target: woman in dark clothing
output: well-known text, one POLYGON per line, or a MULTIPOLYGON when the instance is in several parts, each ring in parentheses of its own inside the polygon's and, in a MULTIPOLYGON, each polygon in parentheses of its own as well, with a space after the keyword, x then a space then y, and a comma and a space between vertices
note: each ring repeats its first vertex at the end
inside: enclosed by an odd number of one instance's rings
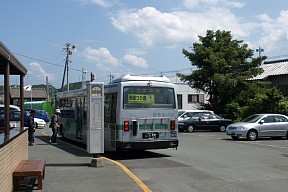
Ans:
POLYGON ((34 135, 35 129, 36 128, 34 120, 34 115, 37 113, 33 110, 31 110, 30 116, 28 118, 28 136, 29 146, 33 146, 34 135))

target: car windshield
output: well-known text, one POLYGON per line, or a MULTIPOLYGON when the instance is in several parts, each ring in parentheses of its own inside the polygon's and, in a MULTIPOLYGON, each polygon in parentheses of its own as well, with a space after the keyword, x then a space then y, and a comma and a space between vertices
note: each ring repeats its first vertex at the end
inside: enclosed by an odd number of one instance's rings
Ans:
POLYGON ((186 111, 178 111, 178 117, 179 117, 186 111))
POLYGON ((223 119, 223 118, 215 114, 207 113, 200 113, 198 114, 197 114, 191 117, 191 119, 200 119, 198 118, 205 119, 223 119))
MULTIPOLYGON (((203 115, 206 115, 206 114, 203 114, 203 113, 198 113, 198 114, 192 116, 191 119, 197 119, 203 116, 203 115)), ((208 114, 207 115, 208 115, 208 114)))
POLYGON ((41 116, 45 116, 45 112, 42 110, 38 110, 37 109, 36 114, 41 116))
POLYGON ((244 122, 255 123, 256 122, 264 116, 262 115, 252 115, 248 117, 241 121, 244 122))

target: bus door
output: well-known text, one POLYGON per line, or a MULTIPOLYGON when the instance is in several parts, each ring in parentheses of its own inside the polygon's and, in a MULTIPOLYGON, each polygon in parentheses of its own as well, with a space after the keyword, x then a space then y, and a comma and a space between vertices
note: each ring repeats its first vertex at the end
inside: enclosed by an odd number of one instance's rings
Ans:
POLYGON ((118 137, 119 139, 119 132, 118 130, 119 128, 116 122, 117 116, 119 115, 117 112, 117 92, 115 93, 110 93, 105 95, 104 117, 105 127, 105 150, 115 151, 116 149, 116 143, 118 137))
POLYGON ((83 131, 83 123, 82 125, 83 119, 84 103, 83 98, 76 98, 76 104, 75 102, 76 108, 76 115, 75 113, 76 121, 76 139, 78 139, 82 140, 83 138, 82 129, 83 131))

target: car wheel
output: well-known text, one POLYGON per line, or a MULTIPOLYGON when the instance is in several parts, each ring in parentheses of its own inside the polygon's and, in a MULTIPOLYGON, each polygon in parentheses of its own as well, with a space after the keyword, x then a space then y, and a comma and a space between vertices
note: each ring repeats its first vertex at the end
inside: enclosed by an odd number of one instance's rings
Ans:
POLYGON ((35 122, 35 128, 38 128, 38 124, 39 123, 35 122))
POLYGON ((287 130, 286 138, 288 141, 288 132, 287 130))
POLYGON ((226 126, 222 125, 221 125, 219 129, 221 133, 222 132, 225 132, 226 130, 226 126))
POLYGON ((193 125, 190 125, 187 127, 187 131, 191 133, 195 130, 194 129, 193 125))
POLYGON ((237 136, 231 136, 233 140, 238 140, 240 138, 237 136))
POLYGON ((247 134, 247 139, 250 141, 254 141, 258 139, 258 135, 257 131, 253 130, 250 130, 247 134))

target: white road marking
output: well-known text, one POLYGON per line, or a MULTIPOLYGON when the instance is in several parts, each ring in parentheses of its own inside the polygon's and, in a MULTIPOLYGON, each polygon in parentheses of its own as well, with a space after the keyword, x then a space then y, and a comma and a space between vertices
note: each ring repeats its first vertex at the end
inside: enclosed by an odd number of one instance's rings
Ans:
MULTIPOLYGON (((243 143, 247 144, 256 145, 269 147, 283 149, 288 149, 288 147, 273 145, 269 144, 265 144, 260 141, 255 141, 251 142, 247 141, 234 141, 237 142, 243 143)), ((183 134, 196 136, 210 138, 214 138, 218 140, 223 140, 223 138, 218 137, 215 135, 205 134, 205 135, 197 133, 180 133, 183 134)))

